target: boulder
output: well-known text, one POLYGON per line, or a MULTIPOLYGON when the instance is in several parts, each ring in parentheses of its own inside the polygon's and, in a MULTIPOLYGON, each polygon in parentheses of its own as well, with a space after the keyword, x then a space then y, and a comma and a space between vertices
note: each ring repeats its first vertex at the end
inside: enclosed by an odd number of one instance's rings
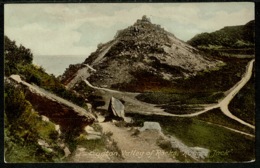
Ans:
POLYGON ((128 123, 132 122, 132 119, 129 117, 125 117, 125 113, 124 111, 125 107, 123 103, 119 100, 113 97, 111 97, 111 98, 108 109, 109 115, 108 117, 111 118, 117 119, 116 118, 122 119, 126 122, 128 123))
POLYGON ((200 159, 204 159, 208 157, 209 155, 210 150, 205 148, 197 147, 191 147, 191 148, 194 152, 196 156, 196 158, 200 159))
POLYGON ((87 134, 90 135, 94 135, 101 136, 101 133, 100 132, 92 131, 88 131, 87 134))
POLYGON ((180 140, 177 138, 173 136, 170 137, 170 138, 172 149, 177 149, 181 151, 184 155, 187 155, 195 160, 199 160, 203 159, 202 160, 208 157, 210 150, 205 148, 197 147, 190 147, 185 144, 180 140))
POLYGON ((35 110, 40 115, 42 120, 48 122, 50 121, 60 126, 60 129, 57 128, 58 132, 68 132, 71 130, 75 131, 75 128, 79 128, 79 132, 83 130, 85 126, 93 123, 96 119, 94 115, 89 111, 85 110, 85 109, 74 104, 69 101, 62 98, 36 85, 33 85, 21 79, 20 75, 12 75, 4 80, 8 84, 21 87, 25 94, 25 98, 30 102, 35 110))
POLYGON ((101 139, 101 132, 97 132, 93 129, 94 128, 90 126, 86 126, 84 129, 87 134, 87 135, 83 137, 88 140, 92 140, 101 139))
POLYGON ((49 122, 49 118, 43 115, 41 115, 41 117, 42 121, 49 122))
POLYGON ((100 115, 98 115, 97 120, 99 123, 104 122, 105 121, 105 117, 104 117, 100 115))
POLYGON ((132 123, 133 121, 131 117, 124 117, 124 121, 127 123, 132 123))
POLYGON ((86 103, 87 107, 89 112, 92 113, 92 105, 90 103, 86 103))
POLYGON ((87 132, 91 131, 94 131, 93 127, 89 126, 87 126, 84 128, 85 132, 89 133, 87 132))
POLYGON ((55 129, 60 136, 61 134, 60 125, 56 125, 55 123, 55 129))
POLYGON ((38 139, 37 143, 41 146, 46 147, 50 147, 50 145, 45 141, 41 139, 38 139))
POLYGON ((89 134, 91 135, 87 135, 86 138, 88 140, 96 140, 101 139, 101 136, 99 135, 89 134))
POLYGON ((110 115, 112 115, 116 117, 123 118, 125 117, 124 108, 125 108, 122 102, 119 100, 113 97, 112 97, 110 101, 108 110, 110 113, 110 115))
POLYGON ((159 123, 157 122, 144 122, 144 126, 142 128, 138 129, 142 132, 146 130, 156 130, 160 132, 161 132, 161 128, 159 123))
POLYGON ((65 147, 63 151, 64 151, 65 157, 68 157, 71 153, 69 149, 67 148, 69 147, 65 147))
POLYGON ((53 152, 53 149, 49 147, 51 146, 45 141, 41 139, 38 139, 37 141, 38 145, 40 145, 42 149, 43 149, 49 153, 53 152))

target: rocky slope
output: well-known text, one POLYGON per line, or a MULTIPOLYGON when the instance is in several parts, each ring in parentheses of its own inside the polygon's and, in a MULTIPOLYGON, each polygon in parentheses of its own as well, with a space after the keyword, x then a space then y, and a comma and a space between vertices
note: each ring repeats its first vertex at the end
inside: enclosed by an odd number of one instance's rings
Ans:
POLYGON ((196 75, 198 72, 216 67, 221 62, 219 61, 207 58, 200 54, 198 50, 175 37, 174 35, 166 31, 159 25, 151 23, 150 19, 145 16, 141 20, 137 20, 133 25, 125 29, 118 31, 113 40, 99 45, 97 50, 90 55, 81 65, 71 66, 64 74, 61 81, 66 84, 71 88, 76 83, 82 79, 86 79, 95 86, 112 88, 120 90, 135 91, 144 91, 151 90, 158 87, 167 86, 171 85, 175 79, 185 78, 196 75))
POLYGON ((19 75, 11 75, 10 77, 5 79, 10 83, 14 85, 20 85, 24 90, 26 94, 26 99, 28 99, 33 106, 39 113, 41 115, 47 116, 52 121, 55 123, 59 124, 61 126, 61 130, 62 132, 66 132, 77 129, 80 131, 82 131, 86 125, 92 124, 95 120, 95 116, 91 113, 87 111, 83 108, 76 105, 47 91, 35 85, 32 85, 22 80, 21 79, 19 75))

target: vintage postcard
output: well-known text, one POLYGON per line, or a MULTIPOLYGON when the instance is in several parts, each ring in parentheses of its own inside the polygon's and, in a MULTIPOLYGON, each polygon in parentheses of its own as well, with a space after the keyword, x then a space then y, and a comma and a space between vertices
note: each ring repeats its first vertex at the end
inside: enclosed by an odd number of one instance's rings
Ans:
POLYGON ((52 162, 65 163, 114 162, 127 163, 131 162, 162 163, 166 162, 175 163, 212 163, 255 162, 255 156, 255 11, 254 3, 246 2, 227 3, 137 3, 27 4, 5 4, 4 9, 4 61, 5 85, 4 96, 5 100, 4 115, 4 155, 6 163, 27 163, 52 162))

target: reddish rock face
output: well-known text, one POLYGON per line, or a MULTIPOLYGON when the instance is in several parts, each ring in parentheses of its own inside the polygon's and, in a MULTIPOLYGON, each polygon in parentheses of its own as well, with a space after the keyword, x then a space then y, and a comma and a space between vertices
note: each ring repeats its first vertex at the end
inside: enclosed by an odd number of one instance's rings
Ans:
POLYGON ((20 85, 21 87, 24 91, 26 99, 30 102, 35 110, 41 115, 47 116, 50 120, 56 124, 60 125, 61 129, 61 132, 66 133, 64 132, 69 132, 73 130, 73 132, 79 132, 83 131, 85 126, 91 124, 95 121, 95 117, 89 112, 82 108, 47 91, 43 89, 36 86, 34 86, 24 81, 22 81, 18 75, 12 75, 10 78, 10 82, 14 84, 15 85, 20 85))
POLYGON ((61 132, 66 132, 71 130, 72 129, 78 129, 79 131, 83 130, 85 126, 93 123, 94 122, 94 118, 88 118, 85 116, 81 116, 77 114, 77 112, 70 107, 64 105, 60 103, 47 98, 37 94, 31 92, 27 90, 26 93, 26 99, 30 101, 33 106, 35 110, 39 112, 39 114, 47 116, 51 121, 61 126, 61 132))

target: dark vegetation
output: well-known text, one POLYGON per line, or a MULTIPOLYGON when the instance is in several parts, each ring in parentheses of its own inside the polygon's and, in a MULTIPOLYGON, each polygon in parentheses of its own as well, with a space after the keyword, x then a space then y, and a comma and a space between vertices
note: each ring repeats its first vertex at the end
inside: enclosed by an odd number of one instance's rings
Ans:
POLYGON ((26 100, 24 95, 20 88, 16 88, 10 85, 5 85, 5 93, 4 124, 5 122, 4 129, 5 161, 10 162, 59 162, 61 157, 63 156, 63 151, 57 144, 58 138, 58 134, 53 123, 43 121, 37 112, 33 110, 32 105, 26 100), (41 139, 47 142, 55 151, 51 152, 46 149, 38 144, 36 140, 41 139))
POLYGON ((217 100, 222 97, 224 96, 222 92, 217 92, 213 94, 205 92, 191 93, 174 93, 154 92, 150 92, 152 93, 147 93, 139 94, 139 95, 135 97, 139 100, 150 103, 155 104, 163 105, 166 104, 178 105, 183 104, 202 104, 217 103, 217 100))
POLYGON ((17 70, 17 69, 16 65, 19 64, 25 65, 26 64, 31 64, 33 59, 33 55, 30 50, 30 49, 25 48, 22 44, 18 47, 15 43, 15 41, 11 41, 6 35, 4 38, 5 45, 4 43, 5 66, 5 73, 8 74, 12 74, 13 71, 17 70))
POLYGON ((247 63, 251 60, 250 59, 228 58, 221 58, 221 60, 226 64, 224 65, 218 69, 213 70, 209 71, 205 71, 198 73, 198 75, 189 78, 182 80, 184 79, 177 80, 175 85, 173 85, 173 88, 182 92, 221 92, 225 91, 229 89, 239 81, 244 73, 245 73, 247 63))
POLYGON ((66 69, 62 76, 60 78, 61 83, 65 84, 66 85, 71 79, 75 77, 74 75, 81 67, 82 69, 82 66, 84 65, 80 64, 71 65, 73 64, 69 65, 68 69, 67 67, 66 69))
POLYGON ((163 108, 166 112, 174 114, 188 114, 193 113, 197 111, 203 110, 204 108, 197 104, 206 104, 217 103, 219 99, 220 99, 225 95, 221 92, 207 93, 208 92, 196 93, 171 93, 157 92, 153 92, 151 93, 147 93, 139 94, 139 95, 135 97, 139 100, 150 103, 155 104, 159 107, 163 108))
MULTIPOLYGON (((59 162, 64 154, 63 150, 58 147, 58 136, 53 123, 42 121, 40 114, 33 109, 32 105, 26 98, 24 90, 21 88, 15 88, 10 85, 5 84, 5 158, 7 162, 59 162), (54 152, 52 152, 40 146, 37 142, 38 139, 43 139, 51 146, 54 152)), ((46 73, 43 68, 36 66, 32 64, 33 56, 30 50, 22 46, 22 45, 18 48, 14 41, 12 41, 5 35, 5 48, 4 55, 5 59, 4 61, 5 65, 4 69, 6 78, 7 77, 13 74, 17 74, 21 76, 21 78, 29 83, 38 85, 38 86, 47 90, 59 96, 71 101, 80 106, 85 107, 85 99, 72 91, 68 91, 55 76, 46 73)), ((61 139, 65 140, 65 143, 70 144, 72 139, 79 133, 76 127, 75 129, 66 131, 61 137, 61 139)))
POLYGON ((204 107, 199 105, 195 105, 189 106, 191 105, 184 105, 186 104, 182 105, 169 104, 165 105, 160 105, 156 107, 161 107, 166 112, 173 114, 190 114, 196 112, 201 111, 205 108, 204 107))
MULTIPOLYGON (((255 82, 255 73, 253 73, 251 78, 249 81, 234 98, 230 103, 229 106, 229 108, 232 114, 233 114, 239 118, 242 119, 247 122, 254 125, 255 123, 255 82)), ((253 72, 255 72, 254 69, 253 72)))
POLYGON ((77 91, 79 93, 85 98, 89 101, 88 102, 92 105, 92 108, 96 109, 97 107, 105 105, 105 103, 100 93, 96 90, 92 88, 87 85, 86 84, 84 81, 80 81, 80 82, 76 84, 73 88, 73 90, 77 91))
POLYGON ((207 161, 212 162, 238 162, 247 161, 251 160, 255 158, 255 143, 254 139, 231 131, 221 127, 215 125, 209 124, 196 118, 182 118, 176 117, 154 116, 149 115, 149 116, 138 114, 128 114, 128 116, 133 117, 135 126, 139 126, 141 127, 144 121, 152 121, 159 122, 165 134, 169 134, 175 136, 181 140, 186 144, 191 147, 197 146, 206 148, 211 150, 210 155, 207 159, 207 161))
POLYGON ((219 30, 212 33, 202 33, 197 35, 187 42, 191 45, 195 47, 202 47, 200 46, 209 47, 214 47, 212 46, 223 48, 254 48, 254 44, 255 34, 254 29, 255 31, 255 21, 253 20, 244 25, 237 26, 233 26, 225 27, 219 30))
POLYGON ((5 76, 9 76, 13 74, 19 74, 22 78, 23 79, 29 83, 33 83, 51 92, 56 94, 61 97, 71 101, 76 104, 80 106, 84 106, 85 105, 85 101, 83 97, 74 93, 73 92, 66 89, 54 75, 50 75, 46 73, 42 67, 38 67, 32 64, 33 56, 30 50, 31 49, 27 49, 21 45, 20 47, 17 47, 15 41, 11 41, 6 35, 5 38, 5 52, 4 50, 5 56, 5 76))
POLYGON ((197 48, 208 51, 216 51, 223 55, 229 56, 234 54, 235 55, 240 57, 246 55, 254 55, 255 27, 255 21, 253 20, 244 25, 236 26, 224 27, 224 28, 214 32, 210 33, 202 33, 197 35, 188 41, 189 44, 197 48))
POLYGON ((203 121, 208 122, 219 125, 227 127, 238 130, 244 132, 254 135, 255 134, 255 130, 246 126, 245 126, 234 120, 229 118, 230 117, 225 116, 219 108, 217 108, 209 111, 198 116, 196 118, 203 121))

